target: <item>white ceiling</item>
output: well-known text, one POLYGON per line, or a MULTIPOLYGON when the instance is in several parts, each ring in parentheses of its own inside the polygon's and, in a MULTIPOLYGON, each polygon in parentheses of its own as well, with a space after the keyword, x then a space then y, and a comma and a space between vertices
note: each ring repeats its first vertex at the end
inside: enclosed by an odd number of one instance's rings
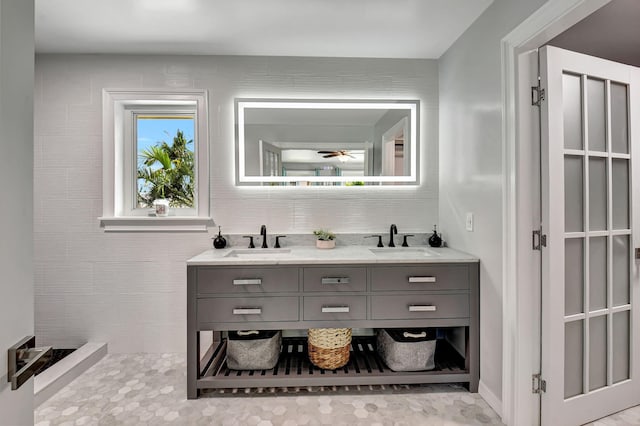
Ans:
POLYGON ((143 54, 191 54, 348 57, 405 58, 439 58, 494 0, 36 0, 36 51, 42 53, 120 53, 143 54))

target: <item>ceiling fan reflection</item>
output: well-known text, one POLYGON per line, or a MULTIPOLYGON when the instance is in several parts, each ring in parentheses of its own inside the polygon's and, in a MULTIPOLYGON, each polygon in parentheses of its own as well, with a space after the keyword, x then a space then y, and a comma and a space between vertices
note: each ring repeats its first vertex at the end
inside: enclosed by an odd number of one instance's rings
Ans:
POLYGON ((326 154, 322 156, 324 157, 322 158, 343 157, 357 158, 355 156, 351 155, 349 151, 348 150, 344 150, 326 151, 320 150, 322 151, 317 151, 318 154, 326 154))

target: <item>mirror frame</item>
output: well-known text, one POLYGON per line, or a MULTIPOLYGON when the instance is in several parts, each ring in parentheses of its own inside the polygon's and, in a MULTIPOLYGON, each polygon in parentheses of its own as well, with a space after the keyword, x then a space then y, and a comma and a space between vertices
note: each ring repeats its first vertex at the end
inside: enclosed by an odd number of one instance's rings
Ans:
MULTIPOLYGON (((404 187, 419 184, 419 172, 418 159, 420 155, 419 145, 419 126, 418 119, 420 111, 420 100, 350 100, 328 99, 283 99, 261 98, 236 98, 234 111, 235 121, 235 133, 236 185, 257 187, 261 184, 265 184, 284 183, 318 182, 327 183, 338 182, 342 183, 358 181, 364 182, 369 187, 378 185, 383 187, 390 188, 392 184, 400 184, 404 187), (405 109, 409 111, 410 141, 409 145, 412 155, 410 159, 410 174, 401 176, 307 176, 303 177, 293 176, 246 176, 245 171, 245 110, 252 108, 264 108, 281 109, 288 108, 311 109, 315 108, 328 109, 405 109)), ((291 187, 299 187, 303 185, 294 185, 291 187)))

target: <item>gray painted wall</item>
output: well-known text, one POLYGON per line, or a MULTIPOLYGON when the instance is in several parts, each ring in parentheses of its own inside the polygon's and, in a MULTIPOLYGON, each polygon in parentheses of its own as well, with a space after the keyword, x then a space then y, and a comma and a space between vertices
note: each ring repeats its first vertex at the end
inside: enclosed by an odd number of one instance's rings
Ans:
POLYGON ((481 383, 499 402, 502 398, 502 228, 503 224, 502 211, 503 184, 502 165, 502 124, 501 61, 500 40, 546 1, 541 0, 527 1, 496 0, 439 60, 440 120, 439 150, 440 154, 440 222, 449 245, 481 257, 481 283, 481 383), (475 227, 473 232, 465 231, 465 219, 467 211, 474 214, 475 227))
POLYGON ((640 5, 637 0, 617 0, 612 1, 548 42, 550 45, 585 54, 640 67, 640 32, 637 25, 640 20, 640 5))
POLYGON ((7 379, 7 349, 27 335, 33 335, 34 326, 33 249, 33 113, 34 0, 0 0, 0 130, 2 134, 0 138, 2 197, 0 214, 0 423, 20 426, 33 424, 33 380, 29 380, 18 390, 12 391, 7 379))
MULTIPOLYGON (((211 214, 226 234, 257 234, 261 224, 266 224, 270 234, 309 233, 320 226, 341 233, 387 233, 390 223, 396 223, 400 233, 428 232, 438 216, 438 66, 436 60, 404 60, 183 56, 40 55, 36 58, 34 171, 35 177, 35 287, 36 331, 41 343, 62 347, 76 347, 87 341, 107 341, 110 352, 184 352, 186 347, 185 260, 209 247, 216 228, 207 233, 103 233, 97 219, 102 212, 102 129, 101 92, 103 88, 202 88, 210 90, 211 214), (236 188, 234 172, 234 102, 235 97, 420 99, 421 103, 421 186, 408 188, 345 188, 337 190, 325 187, 301 188, 236 188)), ((445 238, 452 231, 444 227, 445 238)))

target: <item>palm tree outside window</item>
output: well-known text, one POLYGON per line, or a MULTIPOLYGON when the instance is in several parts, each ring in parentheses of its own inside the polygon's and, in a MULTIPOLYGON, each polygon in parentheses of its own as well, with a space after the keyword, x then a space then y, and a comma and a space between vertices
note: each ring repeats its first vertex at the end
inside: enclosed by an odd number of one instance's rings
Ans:
POLYGON ((159 114, 135 114, 135 135, 137 158, 136 163, 136 208, 150 208, 156 199, 167 199, 171 208, 195 208, 195 146, 194 142, 195 116, 188 114, 179 115, 159 114))

